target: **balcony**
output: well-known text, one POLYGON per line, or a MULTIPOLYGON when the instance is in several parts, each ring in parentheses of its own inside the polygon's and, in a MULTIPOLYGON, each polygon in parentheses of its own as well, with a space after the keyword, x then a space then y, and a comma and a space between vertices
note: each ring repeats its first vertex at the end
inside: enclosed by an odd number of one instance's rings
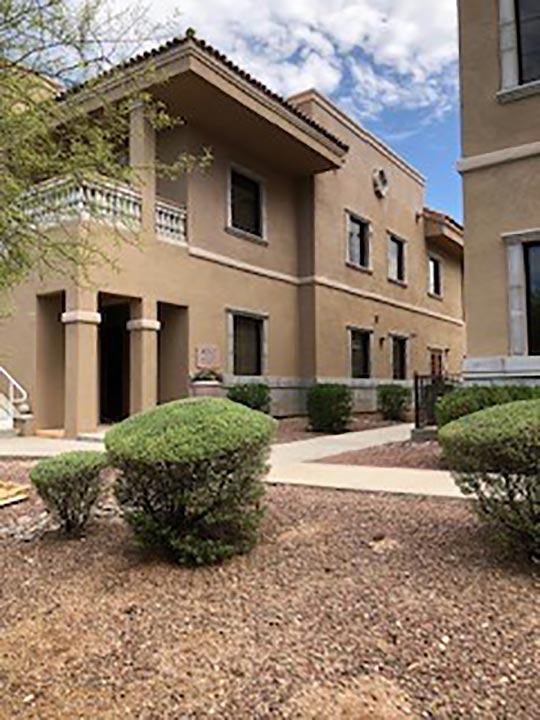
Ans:
MULTIPOLYGON (((39 227, 52 227, 79 220, 92 220, 126 228, 133 232, 138 232, 142 222, 142 198, 140 193, 128 186, 104 180, 94 181, 79 181, 71 179, 50 180, 40 184, 30 193, 25 201, 29 213, 39 227)), ((159 239, 176 244, 185 244, 187 240, 187 213, 186 208, 159 198, 156 201, 154 218, 156 234, 159 239)))

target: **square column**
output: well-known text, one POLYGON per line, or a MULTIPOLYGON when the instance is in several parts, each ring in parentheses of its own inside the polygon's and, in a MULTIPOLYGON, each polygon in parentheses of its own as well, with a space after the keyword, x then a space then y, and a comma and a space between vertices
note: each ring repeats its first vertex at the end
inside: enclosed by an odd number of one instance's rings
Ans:
POLYGON ((156 406, 158 401, 158 335, 161 325, 157 318, 157 302, 144 299, 136 304, 132 318, 127 324, 127 328, 130 333, 130 414, 138 413, 156 406))
POLYGON ((66 437, 75 438, 82 432, 92 432, 97 430, 99 418, 98 385, 98 327, 102 319, 97 309, 97 293, 76 288, 66 292, 66 310, 60 318, 65 326, 65 397, 64 425, 66 437))
POLYGON ((134 171, 133 185, 140 190, 142 198, 142 225, 144 238, 155 238, 155 232, 156 172, 155 167, 156 143, 155 130, 148 118, 142 101, 133 104, 130 114, 129 152, 130 166, 134 171))

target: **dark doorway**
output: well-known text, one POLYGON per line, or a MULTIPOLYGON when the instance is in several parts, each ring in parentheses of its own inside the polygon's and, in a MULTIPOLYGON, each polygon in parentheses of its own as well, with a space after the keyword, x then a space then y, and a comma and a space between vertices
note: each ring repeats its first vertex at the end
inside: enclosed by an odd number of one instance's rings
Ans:
POLYGON ((99 351, 100 349, 100 422, 106 424, 117 422, 123 419, 129 415, 129 392, 130 384, 129 371, 130 343, 127 323, 130 318, 130 307, 128 302, 113 302, 109 303, 105 301, 100 307, 101 317, 99 351))

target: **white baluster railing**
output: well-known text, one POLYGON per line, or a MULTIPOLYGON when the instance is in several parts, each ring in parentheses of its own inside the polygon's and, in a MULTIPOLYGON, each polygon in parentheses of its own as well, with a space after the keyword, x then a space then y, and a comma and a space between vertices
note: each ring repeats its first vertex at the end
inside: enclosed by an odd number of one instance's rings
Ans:
POLYGON ((2 410, 12 423, 15 417, 26 410, 24 407, 28 400, 28 393, 11 375, 6 369, 0 366, 0 392, 4 396, 2 404, 2 410))
MULTIPOLYGON (((119 223, 134 229, 140 227, 142 218, 142 201, 141 194, 128 186, 103 180, 79 181, 72 179, 60 179, 43 182, 25 196, 25 206, 36 224, 48 227, 81 218, 92 218, 115 224, 119 223)), ((183 244, 187 241, 187 213, 185 207, 158 198, 155 208, 155 225, 157 237, 171 242, 183 244)))

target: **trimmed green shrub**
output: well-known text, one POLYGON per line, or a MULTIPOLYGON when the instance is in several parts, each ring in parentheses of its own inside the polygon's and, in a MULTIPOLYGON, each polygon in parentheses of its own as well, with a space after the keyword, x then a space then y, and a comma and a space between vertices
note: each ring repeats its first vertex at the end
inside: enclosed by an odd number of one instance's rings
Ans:
POLYGON ((437 425, 441 427, 464 416, 492 406, 522 400, 529 400, 540 399, 540 386, 516 385, 492 385, 488 386, 472 386, 458 389, 438 400, 435 410, 437 425))
POLYGON ((409 388, 394 384, 381 385, 377 389, 377 396, 378 408, 382 414, 384 419, 399 421, 404 419, 404 415, 410 405, 411 394, 409 388))
POLYGON ((230 400, 246 406, 254 410, 258 410, 268 414, 270 411, 270 404, 271 400, 269 387, 263 383, 257 383, 255 384, 245 384, 233 386, 228 389, 227 396, 230 400))
POLYGON ((313 386, 308 390, 307 406, 310 427, 314 432, 343 433, 348 429, 352 416, 353 398, 351 389, 344 385, 327 383, 313 386))
POLYGON ((84 452, 78 451, 63 454, 45 459, 33 467, 30 474, 31 480, 41 498, 49 510, 57 517, 66 533, 75 533, 83 528, 98 497, 101 485, 101 473, 107 464, 106 454, 96 452, 84 452))
POLYGON ((105 443, 112 465, 119 471, 115 487, 115 494, 127 520, 141 544, 166 550, 179 564, 200 565, 216 563, 237 554, 249 551, 255 543, 262 515, 263 478, 268 469, 269 447, 276 422, 267 416, 226 399, 205 397, 172 402, 128 419, 110 429, 106 435, 105 443))
POLYGON ((533 557, 540 558, 540 400, 515 402, 497 406, 468 415, 439 429, 439 438, 447 465, 452 471, 458 485, 465 494, 476 496, 479 513, 494 526, 505 539, 516 541, 533 557))

